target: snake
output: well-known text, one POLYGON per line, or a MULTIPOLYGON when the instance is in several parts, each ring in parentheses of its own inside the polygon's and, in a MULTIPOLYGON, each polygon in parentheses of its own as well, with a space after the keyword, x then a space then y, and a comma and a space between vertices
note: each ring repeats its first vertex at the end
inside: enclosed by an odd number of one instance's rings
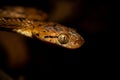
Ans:
POLYGON ((5 6, 0 9, 0 31, 2 28, 9 29, 11 31, 18 33, 31 38, 36 38, 43 42, 56 45, 69 49, 75 49, 79 48, 83 45, 85 41, 83 37, 78 33, 76 29, 62 25, 62 24, 56 22, 46 21, 44 20, 46 20, 48 16, 47 13, 39 9, 32 7, 15 6, 5 6))

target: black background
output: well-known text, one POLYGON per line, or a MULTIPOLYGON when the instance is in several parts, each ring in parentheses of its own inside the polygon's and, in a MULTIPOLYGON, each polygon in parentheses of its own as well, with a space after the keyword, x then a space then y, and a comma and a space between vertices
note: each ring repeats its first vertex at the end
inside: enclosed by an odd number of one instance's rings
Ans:
MULTIPOLYGON (((32 58, 28 65, 23 71, 22 73, 24 73, 28 76, 34 76, 40 73, 41 72, 70 72, 74 71, 81 72, 81 71, 87 73, 87 72, 91 73, 92 72, 96 73, 103 72, 108 72, 110 68, 110 66, 112 62, 112 57, 111 57, 115 52, 113 51, 114 43, 114 29, 116 29, 112 27, 112 5, 110 1, 100 0, 94 0, 96 1, 90 0, 81 0, 82 2, 82 10, 79 10, 79 6, 78 9, 77 7, 78 13, 83 13, 71 20, 66 19, 65 21, 61 22, 60 23, 64 25, 76 28, 80 34, 84 37, 85 41, 85 43, 81 48, 74 50, 70 50, 62 48, 52 45, 48 45, 41 42, 35 39, 33 40, 28 40, 28 45, 30 49, 30 54, 32 57, 32 58)), ((17 5, 30 6, 34 6, 39 8, 45 11, 49 14, 52 11, 50 10, 54 7, 51 5, 50 4, 50 0, 4 0, 1 2, 0 0, 1 6, 10 5, 17 5)), ((17 72, 18 71, 19 74, 20 72, 18 69, 17 71, 14 72, 13 73, 17 74, 17 72)), ((73 0, 69 0, 71 1, 73 0)))

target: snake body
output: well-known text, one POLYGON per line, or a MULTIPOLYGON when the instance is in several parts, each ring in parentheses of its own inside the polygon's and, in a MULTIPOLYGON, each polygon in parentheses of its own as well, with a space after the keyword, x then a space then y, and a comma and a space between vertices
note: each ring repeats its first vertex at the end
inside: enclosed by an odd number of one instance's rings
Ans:
POLYGON ((47 42, 51 44, 55 44, 65 48, 71 49, 75 49, 81 47, 83 45, 84 41, 83 37, 79 34, 78 34, 76 30, 72 28, 64 26, 58 23, 52 22, 47 22, 43 21, 47 18, 47 14, 45 12, 38 10, 35 8, 26 8, 19 6, 15 6, 17 7, 5 7, 1 9, 0 10, 0 27, 3 28, 1 27, 12 29, 10 30, 24 35, 32 38, 35 37, 44 42, 47 42))

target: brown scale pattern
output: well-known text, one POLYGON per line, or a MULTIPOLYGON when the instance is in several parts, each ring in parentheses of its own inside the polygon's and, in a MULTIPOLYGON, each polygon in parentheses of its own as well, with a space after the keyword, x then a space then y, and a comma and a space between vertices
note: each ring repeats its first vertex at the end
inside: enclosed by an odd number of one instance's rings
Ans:
POLYGON ((51 22, 44 22, 44 19, 46 19, 46 13, 41 11, 39 13, 39 9, 37 12, 37 9, 33 8, 26 8, 22 7, 18 6, 20 7, 5 7, 4 9, 0 9, 0 27, 9 28, 16 32, 32 38, 34 37, 32 36, 34 36, 40 40, 44 42, 49 42, 47 43, 55 44, 61 46, 65 48, 74 49, 78 48, 83 45, 84 41, 83 37, 79 34, 78 34, 76 30, 73 29, 62 25, 57 23, 51 22), (14 14, 15 16, 11 15, 14 14), (10 12, 10 14, 7 13, 10 12))

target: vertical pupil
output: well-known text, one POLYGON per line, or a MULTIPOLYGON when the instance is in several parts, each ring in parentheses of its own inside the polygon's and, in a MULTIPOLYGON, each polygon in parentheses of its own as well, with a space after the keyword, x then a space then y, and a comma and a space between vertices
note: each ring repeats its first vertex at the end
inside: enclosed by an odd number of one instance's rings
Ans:
POLYGON ((66 39, 64 35, 63 37, 63 41, 67 40, 66 39))

